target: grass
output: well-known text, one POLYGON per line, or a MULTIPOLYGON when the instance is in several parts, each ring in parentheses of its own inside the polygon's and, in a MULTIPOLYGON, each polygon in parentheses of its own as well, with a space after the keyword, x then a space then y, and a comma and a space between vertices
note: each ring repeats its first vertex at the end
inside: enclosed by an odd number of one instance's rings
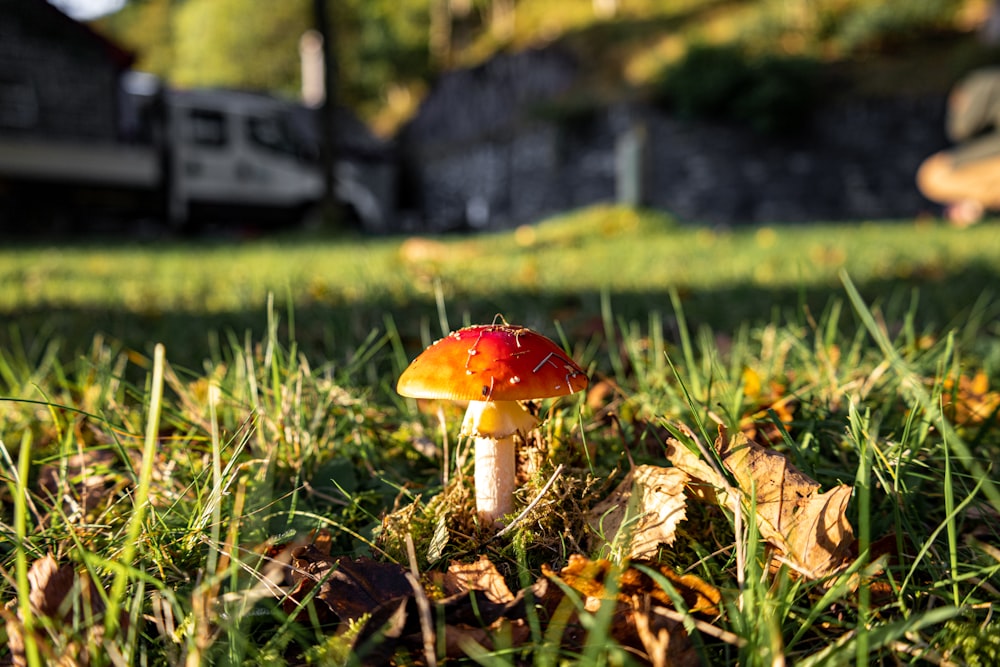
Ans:
MULTIPOLYGON (((667 217, 599 206, 512 234, 429 239, 295 239, 250 241, 234 248, 229 243, 95 246, 17 246, 0 249, 0 309, 19 330, 23 347, 40 351, 53 337, 74 345, 73 356, 100 332, 150 356, 154 341, 167 342, 172 360, 194 365, 220 352, 226 330, 263 336, 266 326, 265 302, 273 293, 286 326, 293 325, 286 308, 294 303, 294 339, 315 358, 336 359, 375 329, 384 330, 384 317, 390 313, 407 343, 440 335, 437 301, 443 299, 453 323, 490 320, 499 311, 543 329, 556 319, 569 329, 581 327, 599 311, 604 293, 610 296, 618 316, 645 321, 652 310, 664 315, 672 310, 668 288, 677 290, 693 330, 703 324, 727 332, 744 323, 769 322, 778 311, 809 305, 821 311, 831 298, 842 296, 838 274, 843 268, 869 298, 892 299, 897 310, 909 307, 910 286, 920 287, 925 320, 942 328, 967 309, 994 278, 1000 241, 990 224, 960 231, 930 221, 719 230, 680 226, 667 217)), ((11 342, 10 325, 0 330, 0 342, 11 342)))
MULTIPOLYGON (((963 231, 928 222, 709 231, 681 227, 659 216, 598 207, 514 233, 484 237, 257 241, 238 246, 25 247, 3 251, 0 298, 10 319, 0 357, 0 454, 4 457, 0 590, 10 633, 21 610, 27 660, 38 665, 60 654, 74 654, 98 664, 350 664, 353 626, 338 636, 316 616, 289 617, 280 604, 283 571, 270 562, 271 548, 326 531, 332 554, 395 560, 427 577, 451 561, 488 556, 513 591, 534 584, 544 565, 558 572, 573 554, 617 553, 584 526, 583 512, 610 491, 632 463, 665 465, 664 438, 680 423, 708 436, 718 421, 735 430, 751 421, 825 490, 845 481, 855 489, 848 511, 859 544, 848 571, 829 582, 808 582, 784 570, 770 573, 755 522, 691 506, 674 546, 658 558, 676 571, 694 573, 723 593, 718 617, 683 617, 698 656, 709 664, 994 664, 1000 638, 989 623, 1000 584, 997 475, 991 466, 1000 454, 1000 340, 995 265, 1000 249, 993 222, 963 231), (393 380, 423 344, 467 320, 487 321, 498 311, 564 342, 601 391, 545 404, 543 435, 552 457, 525 481, 521 507, 554 478, 526 520, 501 541, 483 536, 470 518, 467 451, 456 435, 460 410, 419 405, 396 396, 393 380), (78 573, 61 613, 31 613, 29 567, 48 553, 78 573), (781 399, 792 399, 789 418, 779 416, 781 399)), ((571 589, 559 609, 530 611, 520 642, 500 632, 492 649, 464 643, 467 661, 479 664, 642 664, 628 648, 614 647, 615 605, 590 606, 571 589)), ((408 665, 426 655, 422 645, 399 658, 408 665)), ((429 652, 444 651, 443 634, 429 652)))

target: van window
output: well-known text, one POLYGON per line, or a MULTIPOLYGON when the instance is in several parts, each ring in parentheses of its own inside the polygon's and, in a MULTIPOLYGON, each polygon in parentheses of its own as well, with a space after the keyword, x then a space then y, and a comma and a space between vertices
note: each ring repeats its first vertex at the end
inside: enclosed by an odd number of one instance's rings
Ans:
POLYGON ((201 146, 221 147, 229 143, 224 115, 219 111, 200 109, 192 109, 189 113, 192 143, 201 146))
POLYGON ((252 143, 267 150, 291 156, 297 156, 299 152, 298 147, 286 123, 279 117, 263 117, 249 117, 246 122, 247 133, 252 143))

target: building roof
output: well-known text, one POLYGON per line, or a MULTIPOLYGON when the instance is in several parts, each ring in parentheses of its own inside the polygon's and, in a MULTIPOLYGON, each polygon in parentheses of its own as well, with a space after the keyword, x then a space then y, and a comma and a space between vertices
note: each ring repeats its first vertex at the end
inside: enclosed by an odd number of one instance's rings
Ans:
POLYGON ((46 0, 0 0, 0 15, 8 13, 20 19, 24 24, 33 25, 40 31, 44 31, 65 38, 77 40, 92 44, 94 48, 106 56, 111 63, 122 70, 132 66, 136 58, 135 54, 102 35, 89 26, 70 17, 46 0))

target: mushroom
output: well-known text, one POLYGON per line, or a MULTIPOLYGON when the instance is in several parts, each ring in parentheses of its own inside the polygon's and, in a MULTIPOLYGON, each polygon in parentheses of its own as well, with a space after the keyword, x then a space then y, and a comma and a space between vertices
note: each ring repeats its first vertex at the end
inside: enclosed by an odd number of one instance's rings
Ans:
POLYGON ((521 405, 520 401, 571 394, 586 388, 588 381, 584 371, 551 340, 529 329, 505 323, 469 326, 453 332, 425 349, 401 375, 397 384, 397 392, 406 397, 469 401, 460 434, 475 438, 475 481, 477 513, 485 525, 493 526, 512 511, 515 476, 515 434, 529 432, 539 421, 521 405))

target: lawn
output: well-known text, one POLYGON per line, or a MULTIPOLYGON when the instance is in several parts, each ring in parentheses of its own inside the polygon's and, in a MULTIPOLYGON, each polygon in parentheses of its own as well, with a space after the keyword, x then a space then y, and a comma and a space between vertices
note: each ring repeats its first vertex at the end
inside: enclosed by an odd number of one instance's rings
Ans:
POLYGON ((1000 301, 996 295, 1000 239, 994 220, 962 231, 932 220, 720 230, 682 226, 659 214, 598 206, 510 233, 442 238, 285 238, 226 243, 28 245, 0 250, 0 440, 4 474, 0 582, 9 651, 32 665, 66 654, 93 664, 423 664, 459 659, 474 664, 876 664, 996 664, 1000 635, 989 623, 1000 585, 1000 493, 993 464, 1000 455, 1000 301), (469 438, 459 437, 460 405, 401 398, 394 380, 424 347, 454 327, 493 322, 497 314, 555 339, 591 378, 588 391, 531 405, 545 419, 520 444, 515 510, 503 535, 476 519, 469 438))
POLYGON ((680 226, 667 217, 599 206, 514 233, 433 239, 357 238, 257 240, 241 243, 33 246, 0 248, 0 312, 37 346, 57 337, 78 351, 100 332, 149 355, 155 342, 166 342, 171 360, 197 364, 214 351, 208 345, 213 331, 253 332, 259 338, 266 330, 266 304, 272 295, 285 324, 288 306, 294 305, 297 342, 321 358, 335 359, 391 317, 404 337, 440 335, 438 303, 442 302, 453 324, 490 320, 496 312, 547 331, 555 321, 585 330, 606 296, 618 317, 646 323, 652 311, 669 320, 674 317, 668 290, 678 291, 690 324, 729 333, 744 323, 761 324, 808 304, 817 310, 844 296, 838 272, 845 270, 869 299, 890 300, 903 310, 910 308, 911 287, 920 287, 921 320, 940 329, 969 308, 994 281, 1000 241, 992 224, 961 231, 930 221, 794 226, 725 230, 680 226))

